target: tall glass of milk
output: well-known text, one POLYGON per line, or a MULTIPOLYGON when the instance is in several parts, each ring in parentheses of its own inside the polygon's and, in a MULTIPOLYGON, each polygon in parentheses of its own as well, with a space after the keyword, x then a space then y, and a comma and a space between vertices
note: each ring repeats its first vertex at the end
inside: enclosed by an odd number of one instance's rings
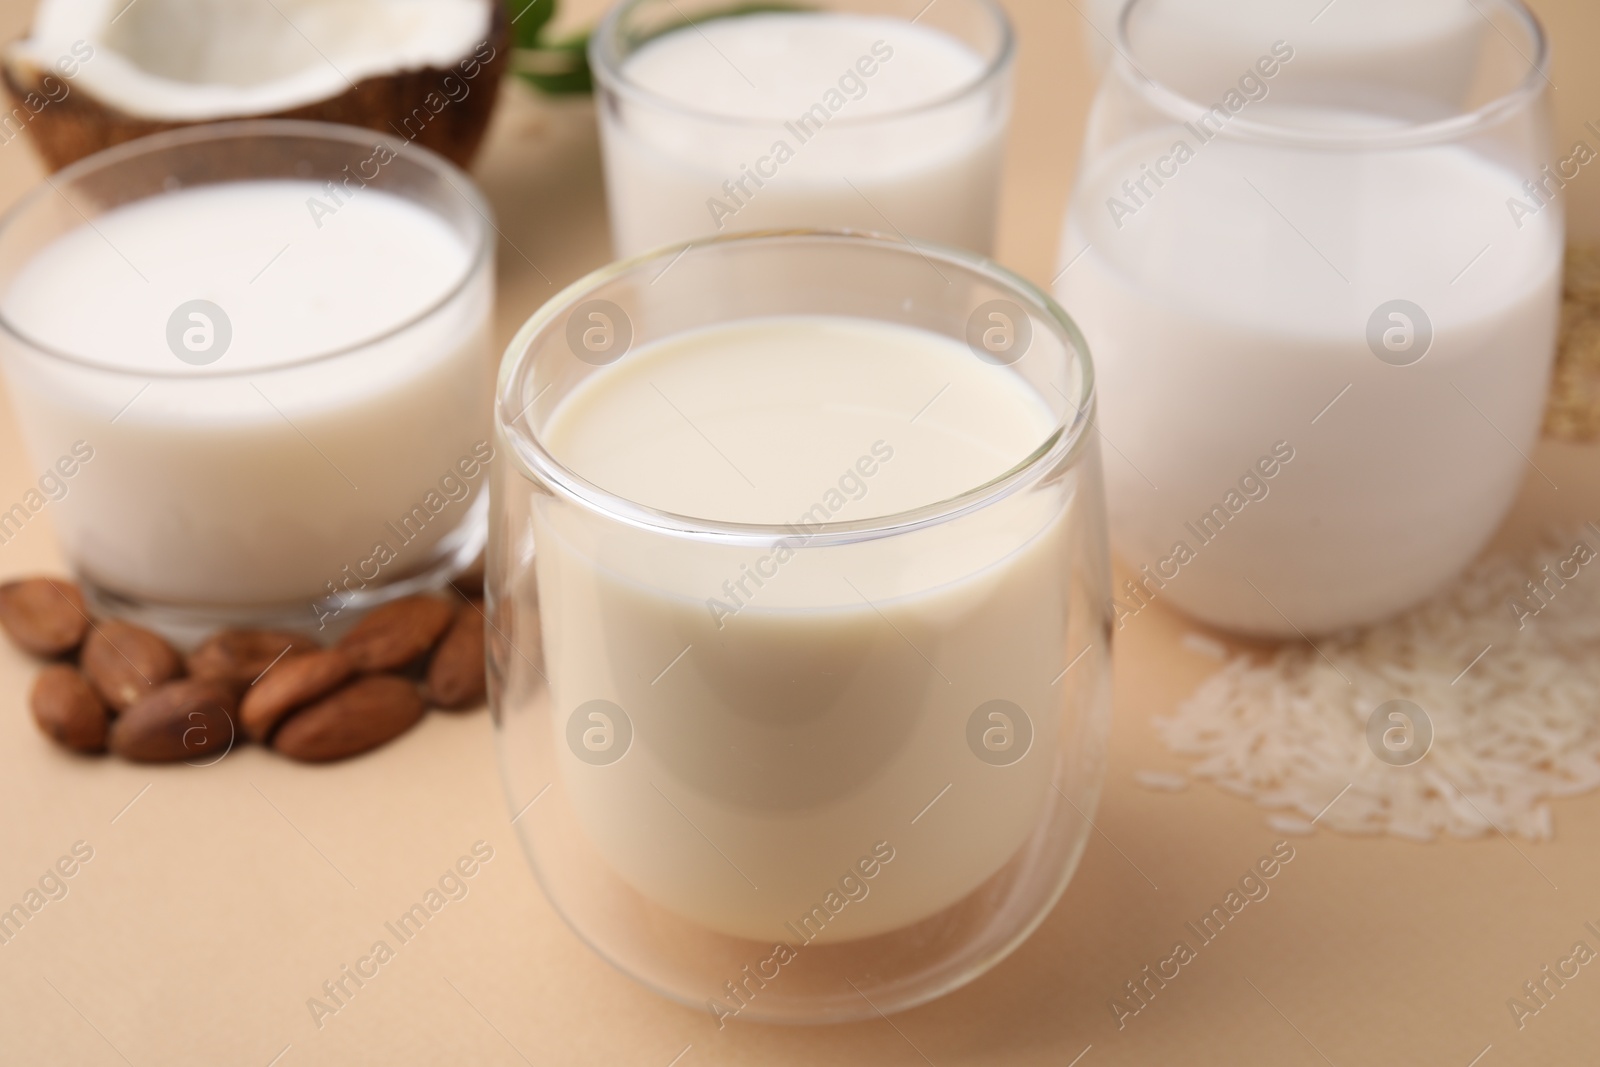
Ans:
POLYGON ((720 0, 622 0, 601 24, 591 42, 614 245, 619 257, 709 235, 789 227, 851 228, 940 242, 988 254, 994 241, 1004 131, 1009 119, 1013 38, 1007 19, 995 0, 832 0, 801 10, 716 15, 720 0))
POLYGON ((62 171, 21 202, 0 225, 0 354, 14 408, 35 469, 60 472, 61 496, 47 505, 69 562, 102 605, 178 630, 249 621, 317 629, 347 622, 362 607, 453 574, 476 556, 486 537, 492 372, 488 330, 494 285, 488 208, 467 177, 440 157, 390 136, 323 123, 257 122, 190 128, 107 150, 62 171))
POLYGON ((1076 328, 1042 292, 981 258, 863 234, 797 232, 721 238, 603 269, 551 300, 517 335, 502 366, 489 573, 492 696, 513 820, 550 899, 587 943, 637 979, 716 1018, 812 1021, 865 1017, 917 1003, 962 984, 998 961, 1040 921, 1064 888, 1086 839, 1104 764, 1108 716, 1106 558, 1090 363, 1076 328))
MULTIPOLYGON (((1170 43, 1171 26, 1204 23, 1212 8, 1195 0, 1134 0, 1123 15, 1118 53, 1098 96, 1062 242, 1057 295, 1077 318, 1097 356, 1113 541, 1132 575, 1113 592, 1120 626, 1153 601, 1169 602, 1217 626, 1258 635, 1312 635, 1371 622, 1423 599, 1457 574, 1488 541, 1525 479, 1543 477, 1532 461, 1557 335, 1563 232, 1561 188, 1576 166, 1553 148, 1547 112, 1547 44, 1533 15, 1516 0, 1477 3, 1454 56, 1409 90, 1401 82, 1427 73, 1386 34, 1326 36, 1320 23, 1286 24, 1281 9, 1263 20, 1249 59, 1235 46, 1236 69, 1204 71, 1170 43)), ((1240 9, 1222 18, 1238 41, 1240 9)))

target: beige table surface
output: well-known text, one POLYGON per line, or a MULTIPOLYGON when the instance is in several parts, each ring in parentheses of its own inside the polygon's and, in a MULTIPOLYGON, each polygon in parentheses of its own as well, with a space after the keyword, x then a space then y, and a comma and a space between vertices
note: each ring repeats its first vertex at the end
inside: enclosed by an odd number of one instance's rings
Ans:
MULTIPOLYGON (((1159 607, 1142 613, 1116 640, 1116 719, 1098 829, 1075 880, 1043 927, 1007 961, 963 991, 888 1021, 799 1030, 736 1022, 719 1033, 708 1015, 660 1000, 592 955, 550 910, 520 855, 500 788, 488 715, 438 716, 373 757, 310 769, 244 748, 209 769, 144 767, 65 755, 38 735, 24 709, 32 664, 0 647, 0 906, 9 906, 79 840, 94 856, 0 954, 0 1064, 391 1064, 820 1065, 1405 1064, 1558 1065, 1600 1063, 1600 970, 1587 968, 1519 1033, 1504 1003, 1524 982, 1600 924, 1600 795, 1555 803, 1557 839, 1537 845, 1494 839, 1427 846, 1322 833, 1294 841, 1297 857, 1270 892, 1120 1033, 1105 1005, 1120 985, 1162 954, 1277 838, 1259 809, 1201 784, 1174 796, 1134 786, 1135 770, 1177 767, 1150 729, 1216 665, 1178 643, 1191 624, 1159 607), (480 838, 495 850, 465 899, 448 906, 336 1015, 315 1026, 305 1003, 480 838)), ((592 110, 586 104, 540 105, 519 91, 501 113, 478 173, 501 217, 502 338, 556 285, 607 259, 592 110)), ((1022 37, 1018 109, 1010 150, 999 258, 1045 283, 1091 90, 1074 0, 1009 0, 1022 37)), ((1600 111, 1600 8, 1594 0, 1539 0, 1559 53, 1554 78, 1564 146, 1600 111)), ((1600 519, 1600 450, 1546 444, 1535 458, 1560 489, 1532 477, 1502 540, 1514 543, 1551 518, 1600 519)), ((60 567, 47 521, 0 548, 0 577, 60 567)), ((33 480, 4 403, 0 409, 0 501, 17 499, 33 480)), ((1589 168, 1572 189, 1574 231, 1600 239, 1600 168, 1589 168)), ((0 148, 0 203, 8 203, 39 176, 22 141, 0 148)), ((29 13, 5 0, 0 32, 19 32, 29 13)))

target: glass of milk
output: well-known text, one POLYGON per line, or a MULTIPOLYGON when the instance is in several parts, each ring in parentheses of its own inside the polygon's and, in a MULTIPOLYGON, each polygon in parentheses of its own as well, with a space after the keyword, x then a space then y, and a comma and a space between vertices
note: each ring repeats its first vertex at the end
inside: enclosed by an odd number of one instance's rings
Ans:
POLYGON ((365 606, 444 578, 472 561, 486 539, 486 470, 491 459, 489 319, 493 292, 493 244, 487 205, 466 176, 439 156, 386 135, 323 123, 255 122, 192 128, 116 147, 65 169, 19 203, 0 225, 0 359, 33 469, 60 474, 60 498, 44 501, 70 563, 103 606, 176 630, 249 622, 318 629, 347 622, 365 606))
POLYGON ((717 1019, 841 1020, 907 1007, 960 985, 996 963, 1040 921, 1063 890, 1085 843, 1104 764, 1108 715, 1106 555, 1090 364, 1077 330, 1043 292, 976 256, 866 235, 798 231, 717 239, 602 269, 549 302, 518 333, 502 367, 489 571, 492 698, 513 820, 548 896, 585 941, 633 977, 717 1019))
POLYGON ((989 254, 994 242, 1004 132, 1009 118, 1014 44, 1010 25, 995 0, 833 0, 802 10, 716 16, 720 0, 624 0, 602 22, 591 42, 614 246, 620 258, 709 235, 788 227, 850 228, 934 241, 989 254))
POLYGON ((1479 1, 1445 33, 1445 4, 1394 5, 1386 18, 1440 16, 1411 53, 1375 17, 1367 34, 1325 32, 1337 13, 1366 10, 1346 0, 1319 21, 1263 13, 1249 49, 1240 7, 1223 16, 1198 0, 1133 0, 1122 19, 1117 55, 1096 100, 1062 242, 1056 291, 1096 351, 1113 541, 1131 576, 1113 591, 1118 626, 1160 600, 1220 627, 1263 636, 1311 635, 1372 622, 1424 599, 1456 575, 1489 540, 1525 479, 1543 477, 1532 462, 1556 341, 1564 225, 1560 189, 1577 165, 1553 148, 1547 110, 1547 43, 1534 17, 1516 0, 1479 1), (1232 67, 1206 66, 1172 43, 1173 26, 1228 34, 1232 67))

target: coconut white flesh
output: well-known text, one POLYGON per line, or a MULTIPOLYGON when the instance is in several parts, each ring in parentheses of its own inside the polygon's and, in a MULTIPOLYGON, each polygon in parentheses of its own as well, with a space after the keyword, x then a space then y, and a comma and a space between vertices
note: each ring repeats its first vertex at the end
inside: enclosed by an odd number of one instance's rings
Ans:
POLYGON ((124 112, 153 120, 191 121, 271 114, 335 97, 365 78, 428 67, 447 68, 468 57, 489 33, 493 0, 130 0, 41 0, 31 37, 12 46, 11 55, 49 74, 63 57, 82 56, 84 41, 93 48, 92 58, 79 62, 70 86, 124 112))

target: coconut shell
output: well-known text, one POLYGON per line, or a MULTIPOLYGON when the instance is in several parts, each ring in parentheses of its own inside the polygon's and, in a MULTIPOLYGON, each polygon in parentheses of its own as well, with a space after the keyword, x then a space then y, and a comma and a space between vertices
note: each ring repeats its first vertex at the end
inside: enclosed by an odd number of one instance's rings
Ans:
MULTIPOLYGON (((490 0, 492 15, 487 45, 493 52, 469 82, 470 92, 458 102, 452 102, 442 86, 446 77, 465 80, 458 68, 425 67, 362 79, 339 95, 289 110, 228 118, 270 118, 312 120, 344 124, 388 133, 437 152, 463 168, 469 167, 486 133, 510 53, 509 26, 504 4, 490 0), (427 107, 431 103, 447 102, 437 111, 427 107)), ((132 115, 77 88, 35 112, 26 104, 31 95, 35 105, 48 98, 41 82, 51 76, 59 92, 60 76, 27 63, 6 62, 0 66, 0 73, 13 107, 32 115, 25 127, 39 155, 52 172, 98 151, 145 136, 214 120, 163 121, 132 115)))

